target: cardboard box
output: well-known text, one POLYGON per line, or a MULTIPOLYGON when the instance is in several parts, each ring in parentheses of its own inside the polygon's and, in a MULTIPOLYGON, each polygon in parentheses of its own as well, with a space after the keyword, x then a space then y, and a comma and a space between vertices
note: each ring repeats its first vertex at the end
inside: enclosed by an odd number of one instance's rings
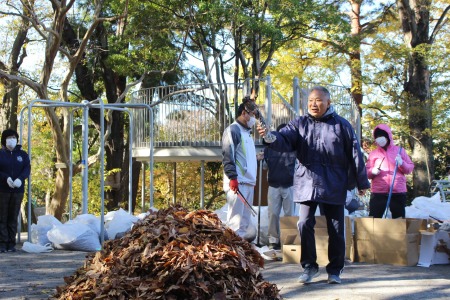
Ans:
POLYGON ((354 247, 354 238, 352 220, 353 219, 346 215, 345 220, 345 233, 346 247, 346 251, 345 258, 351 261, 354 261, 355 254, 354 247))
POLYGON ((420 230, 426 229, 427 225, 427 221, 424 219, 416 219, 408 218, 406 219, 374 219, 374 235, 372 240, 374 247, 374 251, 375 263, 409 266, 413 266, 417 265, 419 258, 420 230))
MULTIPOLYGON (((282 245, 287 244, 291 244, 300 245, 300 238, 297 225, 298 220, 298 216, 290 216, 286 217, 280 217, 280 240, 282 245), (292 242, 291 240, 293 235, 297 238, 292 242)), ((324 216, 316 216, 315 234, 323 236, 324 235, 328 235, 327 229, 326 220, 324 216)))
POLYGON ((373 218, 355 218, 354 223, 354 235, 355 261, 358 262, 374 263, 375 259, 374 260, 374 255, 372 243, 373 229, 373 218))
POLYGON ((329 240, 328 234, 326 235, 318 235, 316 230, 315 238, 316 244, 317 264, 320 266, 325 266, 329 263, 328 256, 328 238, 329 240))
MULTIPOLYGON (((283 258, 283 263, 300 263, 301 251, 300 242, 300 238, 297 225, 298 220, 298 216, 280 217, 280 239, 282 244, 283 258)), ((321 216, 316 216, 315 235, 317 259, 317 263, 322 266, 328 264, 328 236, 325 217, 321 216)))
POLYGON ((282 247, 282 263, 291 263, 300 264, 301 253, 300 238, 297 225, 298 220, 298 216, 289 216, 285 217, 280 217, 280 240, 282 247))
POLYGON ((298 220, 298 216, 289 216, 285 217, 280 217, 280 239, 281 245, 287 244, 300 245, 300 238, 297 225, 298 220), (293 241, 292 239, 293 235, 295 237, 293 241))
MULTIPOLYGON (((301 252, 300 243, 300 238, 297 227, 298 217, 294 216, 292 217, 280 217, 280 237, 283 248, 283 262, 288 263, 300 263, 300 256, 301 252), (294 257, 298 252, 298 257, 294 258, 294 257)), ((327 228, 326 219, 324 216, 316 216, 315 235, 316 246, 317 262, 320 266, 326 266, 328 263, 328 244, 329 240, 327 228)), ((354 259, 354 248, 351 219, 347 216, 345 220, 346 230, 351 233, 346 235, 346 257, 353 261, 354 259)))
POLYGON ((283 247, 282 262, 285 263, 291 263, 300 264, 301 252, 301 245, 284 245, 283 247))
POLYGON ((355 219, 355 260, 359 262, 413 266, 417 264, 419 258, 420 230, 426 228, 426 220, 422 219, 382 219, 381 218, 359 218, 355 219))
POLYGON ((434 264, 450 264, 450 255, 444 251, 437 245, 444 244, 450 250, 450 233, 446 231, 429 231, 421 230, 421 240, 419 260, 417 266, 428 267, 434 264))

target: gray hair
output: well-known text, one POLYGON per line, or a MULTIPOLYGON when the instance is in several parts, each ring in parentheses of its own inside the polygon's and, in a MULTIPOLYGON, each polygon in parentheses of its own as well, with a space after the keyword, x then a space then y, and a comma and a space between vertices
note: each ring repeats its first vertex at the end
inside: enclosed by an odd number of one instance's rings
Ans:
POLYGON ((325 94, 329 101, 331 98, 331 96, 329 90, 322 86, 313 86, 315 87, 311 88, 310 93, 314 91, 319 91, 325 94))

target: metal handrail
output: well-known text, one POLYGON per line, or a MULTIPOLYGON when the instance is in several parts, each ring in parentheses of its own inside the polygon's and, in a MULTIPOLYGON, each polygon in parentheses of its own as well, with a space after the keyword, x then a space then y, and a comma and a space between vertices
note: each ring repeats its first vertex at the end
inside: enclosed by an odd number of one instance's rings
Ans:
POLYGON ((430 185, 430 196, 432 196, 436 193, 439 193, 440 195, 441 202, 450 202, 450 181, 448 180, 433 180, 430 185))
MULTIPOLYGON (((165 86, 143 89, 132 94, 132 103, 143 103, 153 107, 154 133, 154 148, 163 147, 167 148, 180 147, 220 147, 222 134, 225 128, 234 121, 237 108, 242 98, 250 93, 249 80, 239 84, 230 83, 214 84, 194 84, 174 86, 165 86)), ((270 77, 259 79, 259 96, 256 100, 261 112, 273 131, 281 123, 287 123, 296 116, 307 112, 307 95, 309 90, 319 83, 294 81, 293 88, 294 93, 293 97, 284 96, 272 85, 270 77)), ((332 96, 332 102, 338 114, 345 118, 353 125, 358 137, 360 136, 360 117, 358 108, 347 88, 334 85, 324 85, 329 89, 332 96)), ((149 128, 142 119, 146 119, 145 112, 141 112, 136 118, 134 149, 143 149, 149 147, 149 142, 146 138, 149 128)), ((256 129, 253 134, 256 145, 263 145, 256 129)))

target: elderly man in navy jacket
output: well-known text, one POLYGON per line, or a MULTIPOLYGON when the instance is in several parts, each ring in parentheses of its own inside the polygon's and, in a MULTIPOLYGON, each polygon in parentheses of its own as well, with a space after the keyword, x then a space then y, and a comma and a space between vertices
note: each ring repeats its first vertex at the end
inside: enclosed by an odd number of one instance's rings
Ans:
MULTIPOLYGON (((328 275, 328 283, 341 283, 340 275, 344 267, 345 255, 344 220, 344 208, 347 191, 357 187, 361 196, 370 187, 363 158, 356 135, 350 123, 336 113, 331 103, 329 91, 325 87, 318 86, 311 89, 308 99, 308 111, 306 115, 297 117, 279 132, 271 132, 276 136, 276 140, 269 144, 269 147, 277 151, 284 152, 296 151, 299 164, 294 176, 294 201, 300 203, 300 211, 298 225, 301 238, 301 263, 304 270, 299 278, 299 282, 309 283, 319 275, 314 235, 315 213, 318 205, 321 204, 326 218, 329 237, 328 254, 329 262, 326 268, 328 275)), ((258 131, 261 136, 265 137, 265 129, 259 126, 258 131)))

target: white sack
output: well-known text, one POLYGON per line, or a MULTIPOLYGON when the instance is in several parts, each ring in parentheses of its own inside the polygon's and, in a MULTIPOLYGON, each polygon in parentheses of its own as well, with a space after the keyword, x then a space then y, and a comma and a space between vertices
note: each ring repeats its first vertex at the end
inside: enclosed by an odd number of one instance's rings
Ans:
MULTIPOLYGON (((260 232, 259 243, 264 245, 269 243, 268 240, 268 206, 260 206, 260 213, 261 216, 260 221, 260 232)), ((257 242, 258 232, 258 215, 254 216, 251 216, 251 223, 247 230, 244 238, 247 240, 253 240, 253 242, 257 242)), ((214 212, 216 213, 223 224, 227 225, 227 212, 228 204, 226 204, 214 212)), ((259 206, 253 206, 253 208, 258 214, 259 206)), ((284 214, 282 209, 281 216, 284 214)))
POLYGON ((32 224, 31 227, 31 242, 35 244, 38 244, 43 246, 50 242, 47 236, 48 231, 52 229, 54 226, 61 225, 62 223, 52 215, 41 215, 43 216, 38 216, 38 219, 37 224, 32 224))
POLYGON ((26 242, 25 241, 22 247, 22 250, 29 253, 40 253, 49 252, 53 251, 53 248, 50 243, 45 244, 47 245, 42 245, 26 242))
POLYGON ((450 203, 446 202, 441 202, 440 197, 437 192, 433 197, 427 197, 421 196, 416 198, 412 201, 411 205, 414 209, 406 207, 406 217, 411 218, 415 217, 416 218, 421 218, 426 219, 430 216, 437 218, 441 220, 450 220, 450 203))
POLYGON ((99 218, 94 215, 90 214, 82 214, 78 215, 73 219, 66 222, 66 224, 69 223, 80 224, 84 224, 88 226, 95 232, 100 235, 101 227, 101 223, 99 218))
POLYGON ((108 213, 105 217, 105 228, 110 239, 115 239, 117 234, 129 231, 132 227, 134 223, 136 223, 139 219, 135 216, 131 215, 123 209, 119 209, 119 210, 108 213))
POLYGON ((85 251, 90 252, 97 251, 101 249, 101 245, 99 239, 99 235, 91 229, 88 225, 79 223, 67 223, 57 226, 56 226, 47 233, 48 238, 53 244, 55 248, 60 249, 70 250, 85 251))

